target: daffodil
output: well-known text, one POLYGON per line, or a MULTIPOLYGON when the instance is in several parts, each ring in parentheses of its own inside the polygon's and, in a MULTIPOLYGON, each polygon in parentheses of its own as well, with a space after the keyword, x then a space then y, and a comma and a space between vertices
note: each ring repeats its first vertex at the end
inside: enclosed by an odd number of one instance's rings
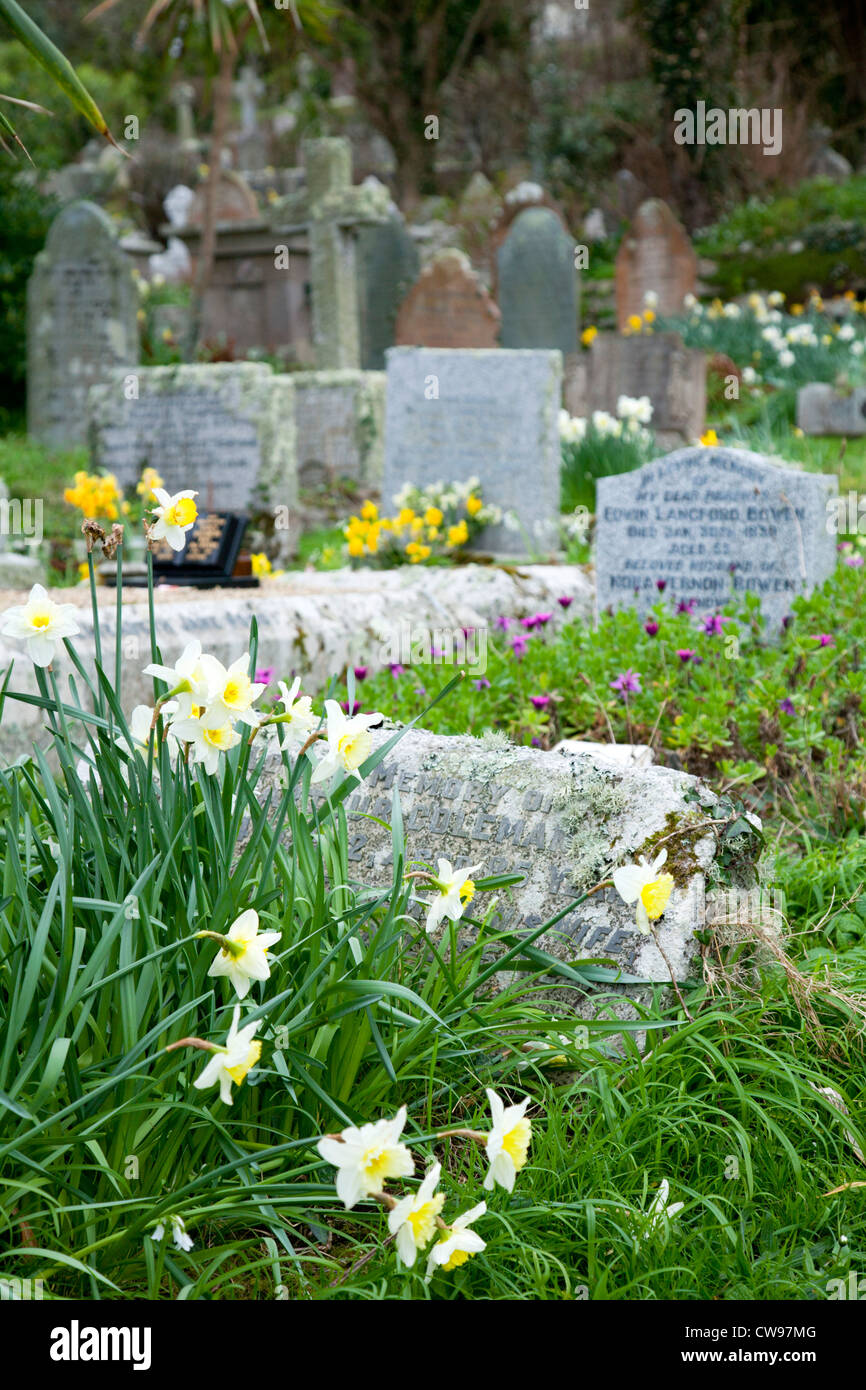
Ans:
POLYGON ((414 1160, 408 1147, 399 1141, 407 1118, 407 1108, 403 1105, 394 1118, 344 1129, 339 1137, 326 1136, 318 1141, 317 1148, 321 1157, 337 1168, 336 1190, 346 1209, 350 1210, 364 1197, 378 1195, 383 1191, 386 1179, 411 1176, 414 1170, 414 1160))
POLYGON ((221 754, 226 753, 240 741, 240 736, 229 723, 213 728, 205 727, 201 719, 193 715, 187 718, 173 721, 170 728, 172 736, 191 747, 194 762, 203 766, 205 772, 210 775, 216 774, 221 754))
POLYGON ((513 1190, 516 1174, 526 1164, 531 1137, 531 1121, 524 1116, 530 1100, 528 1096, 519 1104, 506 1107, 496 1092, 487 1087, 487 1094, 491 1109, 492 1127, 486 1139, 486 1152, 490 1166, 483 1184, 485 1190, 492 1191, 497 1183, 509 1192, 513 1190))
POLYGON ((412 1267, 418 1251, 426 1248, 435 1235, 437 1218, 444 1204, 445 1193, 435 1193, 441 1174, 441 1164, 435 1163, 423 1180, 416 1194, 411 1194, 397 1202, 388 1215, 388 1225, 390 1233, 397 1236, 397 1253, 406 1267, 412 1267))
POLYGON ((353 774, 360 783, 363 779, 358 768, 369 757, 372 747, 372 739, 368 729, 382 720, 381 713, 346 715, 335 700, 326 700, 325 705, 327 720, 327 737, 328 751, 312 773, 311 782, 318 783, 340 772, 353 774))
MULTIPOLYGON (((152 730, 153 708, 143 704, 134 707, 128 723, 129 739, 124 735, 116 736, 115 743, 123 749, 129 748, 147 758, 152 730)), ((167 715, 171 715, 176 707, 173 701, 162 707, 167 715)))
POLYGON ((25 641, 27 654, 36 666, 48 667, 54 659, 56 646, 65 638, 77 635, 80 630, 75 618, 76 608, 71 604, 57 604, 49 597, 42 584, 34 584, 25 604, 12 607, 2 615, 2 635, 25 641))
POLYGON ((242 1029, 238 1027, 240 1016, 240 1005, 235 1005, 232 1022, 224 1045, 214 1049, 213 1055, 201 1074, 193 1083, 196 1089, 206 1089, 218 1083, 220 1090, 220 1098, 225 1104, 232 1105, 232 1084, 240 1086, 249 1072, 259 1060, 262 1049, 262 1043, 254 1040, 260 1021, 253 1022, 242 1029))
POLYGON ((208 971, 209 977, 227 976, 240 1000, 245 998, 250 989, 252 980, 267 980, 270 976, 270 965, 268 959, 268 948, 281 940, 281 932, 258 932, 259 920, 256 910, 247 909, 233 924, 225 935, 204 931, 197 934, 202 937, 210 937, 220 942, 221 947, 208 971))
POLYGON ((255 701, 267 687, 264 683, 251 681, 248 673, 249 655, 238 657, 227 669, 214 656, 204 655, 201 662, 208 684, 207 708, 200 721, 206 729, 213 729, 240 722, 253 727, 259 723, 259 715, 252 707, 255 701))
POLYGON ((667 906, 674 884, 672 874, 660 872, 667 859, 667 851, 663 849, 649 865, 643 856, 637 864, 627 864, 615 870, 613 874, 614 887, 627 905, 637 903, 636 923, 639 930, 648 935, 650 931, 650 923, 661 917, 667 906))
POLYGON ((277 722, 286 726, 291 736, 306 739, 318 723, 318 716, 313 712, 311 696, 299 696, 301 678, 297 675, 289 689, 283 681, 279 682, 280 696, 278 701, 283 707, 283 713, 277 717, 277 722))
POLYGON ((201 643, 196 639, 187 645, 173 667, 152 663, 144 668, 143 673, 161 679, 170 687, 169 694, 178 697, 176 711, 178 718, 189 718, 194 707, 204 707, 208 701, 209 683, 206 669, 203 663, 201 643))
POLYGON ((171 495, 161 487, 153 487, 153 494, 158 504, 153 510, 156 520, 151 526, 149 534, 152 540, 165 540, 172 550, 179 551, 184 548, 186 534, 194 524, 198 514, 194 499, 198 494, 190 489, 171 495))
POLYGON ((438 892, 428 907, 425 929, 428 934, 434 932, 445 916, 453 922, 459 921, 475 892, 474 876, 482 866, 478 865, 461 870, 454 870, 448 860, 441 858, 437 862, 437 873, 434 884, 438 892))
POLYGON ((468 1228, 487 1212, 486 1202, 482 1202, 456 1218, 445 1230, 429 1252, 427 1265, 426 1278, 428 1282, 437 1268, 447 1272, 462 1265, 472 1256, 484 1250, 486 1243, 477 1233, 468 1228))

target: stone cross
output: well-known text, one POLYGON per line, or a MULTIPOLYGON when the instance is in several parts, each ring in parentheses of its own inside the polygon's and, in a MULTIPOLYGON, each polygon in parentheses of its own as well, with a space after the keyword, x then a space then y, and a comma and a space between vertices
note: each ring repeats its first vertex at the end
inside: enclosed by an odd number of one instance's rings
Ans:
POLYGON ((389 201, 387 190, 381 185, 353 186, 351 182, 351 146, 345 138, 323 138, 304 142, 303 152, 307 173, 306 229, 309 235, 312 290, 313 335, 318 369, 360 368, 360 347, 356 247, 357 229, 362 225, 384 221, 387 217, 389 201))
POLYGON ((257 102, 264 92, 264 84, 253 68, 247 65, 240 69, 238 80, 234 84, 233 89, 241 108, 241 129, 243 133, 251 133, 257 129, 257 102))

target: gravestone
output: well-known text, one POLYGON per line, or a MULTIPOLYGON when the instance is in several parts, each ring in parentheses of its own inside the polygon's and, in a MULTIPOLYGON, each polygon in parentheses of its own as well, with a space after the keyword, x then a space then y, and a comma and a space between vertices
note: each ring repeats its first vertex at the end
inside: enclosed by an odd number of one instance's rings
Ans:
POLYGON ((140 356, 137 320, 138 294, 131 272, 130 262, 117 242, 111 222, 103 210, 85 201, 69 204, 51 223, 44 250, 37 255, 27 291, 28 355, 27 389, 28 432, 37 440, 68 449, 85 442, 88 389, 120 365, 133 370, 140 356))
POLYGON ((171 366, 140 369, 132 379, 120 373, 92 391, 90 399, 90 442, 94 467, 113 473, 123 489, 136 484, 145 465, 156 469, 169 493, 191 488, 200 493, 196 504, 202 509, 248 514, 283 508, 285 550, 292 545, 297 496, 293 384, 290 376, 274 374, 266 364, 236 363, 228 364, 171 366))
POLYGON ((866 434, 866 388, 856 388, 845 394, 838 393, 831 384, 824 383, 810 383, 799 390, 797 396, 797 425, 806 435, 860 436, 866 434))
POLYGON ((646 308, 645 295, 649 291, 659 297, 654 311, 660 316, 676 315, 681 312, 685 295, 696 291, 698 263, 686 232, 666 203, 659 199, 651 199, 641 204, 617 254, 615 268, 617 325, 620 330, 627 328, 629 316, 641 316, 646 308))
MULTIPOLYGON (((216 223, 257 222, 260 217, 259 205, 255 194, 241 174, 229 169, 220 170, 216 191, 216 223)), ((204 181, 197 186, 189 206, 184 226, 190 228, 201 228, 203 224, 208 182, 204 181)))
POLYGON ((387 368, 383 502, 386 507, 407 481, 422 486, 479 477, 484 500, 517 517, 522 531, 503 525, 487 528, 478 542, 481 549, 496 553, 525 556, 527 549, 551 550, 557 545, 560 489, 559 403, 561 392, 561 356, 557 351, 476 350, 394 347, 386 355, 387 368))
POLYGON ((649 397, 653 407, 651 427, 661 448, 674 447, 676 443, 694 442, 705 429, 707 359, 702 351, 686 347, 677 333, 659 333, 628 336, 611 333, 598 333, 589 351, 575 356, 565 365, 564 406, 574 416, 588 417, 595 409, 615 414, 619 397, 625 395, 632 398, 649 397))
MULTIPOLYGON (((431 865, 443 856, 455 867, 477 867, 476 877, 522 873, 524 881, 497 896, 500 914, 493 927, 528 934, 562 911, 562 920, 536 943, 563 961, 605 958, 623 971, 644 981, 670 982, 669 969, 653 938, 637 931, 634 909, 623 902, 611 885, 568 913, 569 904, 624 863, 655 856, 664 841, 675 886, 668 906, 656 930, 678 979, 686 978, 698 949, 693 933, 706 927, 706 877, 715 859, 717 840, 707 823, 720 814, 716 795, 693 776, 652 765, 615 768, 603 756, 515 747, 502 738, 449 737, 411 729, 347 800, 349 876, 370 885, 388 881, 392 856, 391 823, 394 791, 399 795, 406 843, 406 863, 431 865)), ((732 871, 750 887, 760 840, 754 835, 732 871)), ((264 797, 283 775, 279 758, 270 755, 256 795, 264 797)), ((491 899, 479 893, 468 915, 482 917, 491 899)), ((374 748, 393 735, 391 730, 372 731, 374 748)), ((461 940, 474 929, 463 923, 459 929, 461 940)), ((418 898, 432 897, 419 882, 418 898)))
POLYGON ((10 499, 5 481, 0 477, 0 589, 29 589, 35 583, 44 581, 43 567, 38 557, 38 547, 42 539, 42 499, 10 499), (29 554, 18 553, 10 548, 10 541, 16 540, 27 545, 29 554))
POLYGON ((574 260, 574 243, 555 213, 547 207, 529 207, 516 217, 498 251, 498 298, 502 319, 500 341, 503 348, 557 348, 564 354, 574 352, 577 346, 578 309, 578 277, 574 260))
POLYGON ((465 254, 455 249, 447 249, 438 253, 425 268, 401 304, 397 315, 395 344, 450 348, 495 348, 497 344, 501 314, 489 297, 465 254))
POLYGON ((360 364, 365 370, 384 371, 386 349, 395 344, 395 325, 399 306, 418 274, 420 258, 416 244, 410 235, 398 210, 392 208, 386 220, 357 228, 357 262, 358 272, 360 364))
POLYGON ((381 486, 383 469, 385 374, 347 370, 330 372, 298 372, 291 374, 294 387, 298 486, 306 489, 328 487, 338 478, 349 479, 369 490, 378 491, 381 486))
POLYGON ((192 151, 198 149, 200 143, 196 138, 194 122, 194 104, 196 96, 196 89, 191 83, 182 81, 176 84, 171 91, 171 100, 176 112, 176 128, 177 138, 182 150, 192 151))
POLYGON ((241 169, 262 170, 269 162, 266 138, 258 123, 257 104, 265 89, 265 84, 252 67, 246 64, 239 71, 237 80, 233 83, 233 92, 240 105, 241 129, 236 141, 238 161, 241 169))
POLYGON ((657 581, 665 581, 665 601, 696 601, 698 611, 719 610, 732 596, 740 598, 748 591, 758 596, 770 631, 778 628, 796 596, 806 595, 833 573, 836 556, 835 538, 827 524, 827 503, 838 487, 834 476, 805 472, 748 451, 700 446, 678 450, 635 471, 597 480, 596 554, 597 612, 631 606, 643 612, 661 599, 657 581))

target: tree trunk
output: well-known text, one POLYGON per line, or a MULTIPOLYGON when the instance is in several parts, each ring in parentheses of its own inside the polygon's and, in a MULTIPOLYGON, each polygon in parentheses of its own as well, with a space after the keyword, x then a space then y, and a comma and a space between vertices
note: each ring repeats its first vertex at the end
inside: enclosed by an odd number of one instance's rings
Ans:
POLYGON ((209 170, 206 184, 199 254, 191 299, 189 328, 183 355, 186 361, 194 360, 202 323, 205 296, 212 276, 216 244, 216 218, 218 185, 222 170, 222 153, 225 143, 232 97, 232 81, 239 52, 239 45, 230 45, 227 41, 223 47, 214 89, 212 130, 209 153, 209 170))

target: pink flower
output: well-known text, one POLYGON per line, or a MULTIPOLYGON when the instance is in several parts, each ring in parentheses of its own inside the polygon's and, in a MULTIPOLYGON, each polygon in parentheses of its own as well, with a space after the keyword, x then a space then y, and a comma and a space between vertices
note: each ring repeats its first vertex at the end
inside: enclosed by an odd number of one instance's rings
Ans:
POLYGON ((718 613, 713 615, 707 615, 704 619, 704 631, 709 635, 718 635, 723 632, 724 622, 724 618, 718 613))
POLYGON ((272 682, 275 675, 275 667, 257 668, 254 677, 255 683, 260 683, 267 686, 272 682))
POLYGON ((510 640, 511 648, 516 658, 521 659, 525 653, 528 643, 528 639, 522 635, 517 635, 510 640))
POLYGON ((659 592, 663 593, 667 586, 667 581, 661 579, 656 581, 656 586, 659 592))
POLYGON ((564 609, 568 609, 571 605, 573 601, 572 596, 559 596, 558 601, 559 605, 564 609))
POLYGON ((511 619, 503 615, 501 615, 496 618, 494 625, 503 631, 506 631, 510 625, 511 619))
POLYGON ((540 710, 550 703, 550 697, 547 695, 530 696, 530 701, 536 710, 540 710))
POLYGON ((686 601, 680 601, 677 605, 676 612, 679 614, 693 614, 697 605, 697 601, 693 599, 686 601))
POLYGON ((686 648, 682 649, 677 649, 677 655, 682 663, 686 664, 694 658, 695 652, 691 649, 686 648))
POLYGON ((395 679, 405 673, 406 667, 400 663, 396 662, 389 664, 389 669, 392 676, 395 679))
POLYGON ((779 710, 789 715, 796 715, 796 709, 790 698, 787 697, 778 702, 778 706, 779 710))
POLYGON ((659 624, 655 619, 650 619, 644 624, 644 629, 649 636, 653 637, 659 632, 659 624))
POLYGON ((352 702, 352 706, 351 709, 348 700, 341 702, 341 706, 344 712, 348 715, 354 715, 361 712, 361 704, 357 701, 352 702))
POLYGON ((864 557, 860 554, 853 554, 846 557, 845 562, 846 566, 854 568, 858 568, 862 567, 864 563, 864 557))
POLYGON ((473 681, 473 686, 476 690, 491 689, 491 682, 483 677, 473 681))
POLYGON ((835 639, 831 634, 823 633, 813 635, 814 640, 818 641, 820 649, 822 648, 835 645, 835 639))
POLYGON ((364 666, 357 666, 353 668, 356 680, 362 681, 367 677, 368 671, 368 667, 364 666))
POLYGON ((630 692, 641 693, 642 689, 641 684, 641 678, 639 673, 629 668, 610 683, 611 688, 624 694, 630 692))

